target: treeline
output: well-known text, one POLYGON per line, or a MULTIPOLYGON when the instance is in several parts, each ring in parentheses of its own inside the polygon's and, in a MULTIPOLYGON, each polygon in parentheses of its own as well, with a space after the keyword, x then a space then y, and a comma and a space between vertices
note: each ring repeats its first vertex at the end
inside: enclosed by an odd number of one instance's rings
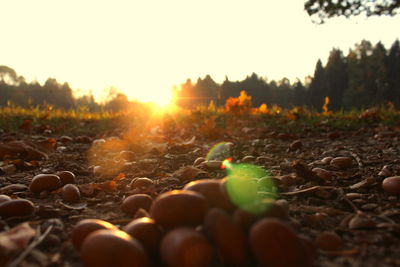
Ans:
POLYGON ((33 107, 49 105, 64 109, 73 109, 77 106, 81 105, 85 105, 91 108, 96 108, 96 104, 94 100, 93 96, 86 96, 79 98, 74 98, 73 92, 68 83, 59 83, 56 79, 50 78, 42 85, 35 81, 28 83, 26 82, 24 77, 18 75, 14 69, 3 65, 4 66, 0 66, 0 106, 15 105, 25 107, 33 107))
POLYGON ((14 69, 4 65, 0 67, 0 107, 9 106, 11 105, 23 107, 36 107, 47 108, 51 106, 56 108, 68 110, 73 109, 83 109, 87 111, 93 111, 107 110, 116 111, 120 110, 124 107, 129 107, 135 105, 136 103, 129 102, 128 97, 114 88, 107 88, 108 102, 100 104, 95 101, 94 95, 90 94, 78 97, 74 97, 73 91, 70 87, 68 83, 59 83, 55 78, 48 78, 44 84, 42 85, 36 81, 28 83, 26 82, 24 77, 18 75, 14 69))
POLYGON ((307 77, 304 83, 299 80, 291 83, 286 77, 279 81, 270 80, 260 77, 254 73, 241 81, 230 81, 227 76, 222 84, 218 84, 208 75, 203 79, 199 78, 195 84, 189 79, 174 91, 178 98, 178 104, 185 107, 191 107, 199 105, 207 105, 212 101, 218 106, 224 105, 227 99, 232 96, 237 97, 243 89, 250 95, 254 106, 259 106, 264 103, 268 105, 278 105, 285 108, 296 106, 306 106, 320 111, 327 95, 330 99, 329 109, 332 110, 370 107, 384 103, 391 102, 398 107, 400 106, 400 47, 399 40, 396 40, 388 51, 380 41, 374 45, 364 39, 360 44, 356 44, 345 56, 341 50, 337 49, 332 50, 325 65, 318 59, 313 77, 307 77))
MULTIPOLYGON (((258 106, 262 104, 275 105, 285 108, 290 108, 294 106, 306 106, 320 111, 326 96, 330 98, 329 109, 333 110, 370 107, 391 101, 396 107, 400 107, 400 43, 397 39, 388 50, 379 42, 373 46, 369 41, 363 40, 360 44, 356 44, 345 56, 341 50, 337 49, 332 50, 325 65, 319 59, 316 65, 314 76, 306 78, 304 82, 298 80, 292 83, 286 78, 276 81, 261 77, 254 73, 240 81, 230 81, 227 76, 222 84, 218 84, 208 74, 204 79, 199 78, 195 83, 189 79, 179 87, 175 88, 176 101, 178 105, 185 107, 193 107, 213 103, 218 106, 224 106, 228 97, 239 97, 240 91, 245 90, 252 99, 253 106, 258 106)), ((12 104, 25 107, 36 107, 42 105, 51 105, 58 108, 71 109, 84 108, 89 111, 97 111, 101 109, 106 109, 116 111, 136 104, 129 102, 127 96, 117 91, 109 94, 109 99, 107 103, 101 105, 97 103, 92 95, 74 98, 73 91, 67 83, 61 84, 51 77, 42 85, 35 81, 28 83, 11 68, 6 66, 0 66, 0 106, 12 104)))

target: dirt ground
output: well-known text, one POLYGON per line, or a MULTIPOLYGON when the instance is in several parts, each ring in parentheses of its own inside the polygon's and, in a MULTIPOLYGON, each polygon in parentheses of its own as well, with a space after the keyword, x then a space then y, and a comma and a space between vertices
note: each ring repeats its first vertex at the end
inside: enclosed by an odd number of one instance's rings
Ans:
MULTIPOLYGON (((120 209, 123 198, 134 193, 129 185, 135 177, 147 177, 154 181, 155 188, 149 194, 154 198, 161 193, 181 188, 190 181, 203 178, 220 179, 226 176, 226 170, 199 164, 189 171, 184 172, 198 158, 207 156, 215 145, 221 142, 232 143, 228 156, 238 163, 244 162, 263 167, 275 182, 278 189, 280 202, 287 204, 288 217, 284 219, 302 239, 308 239, 313 251, 314 266, 400 266, 400 206, 397 195, 386 193, 382 187, 382 180, 388 176, 400 176, 400 129, 376 125, 353 130, 334 130, 327 128, 316 131, 302 130, 295 133, 281 132, 262 127, 244 125, 209 138, 204 138, 204 133, 188 129, 184 130, 173 128, 164 129, 155 127, 147 134, 140 136, 126 130, 118 129, 103 133, 88 132, 82 136, 48 130, 40 133, 4 132, 0 135, 0 193, 16 198, 22 198, 32 201, 36 210, 27 216, 13 216, 0 219, 0 229, 4 236, 6 231, 27 221, 35 234, 19 248, 2 248, 5 252, 1 254, 4 266, 82 266, 78 252, 73 246, 70 239, 73 226, 82 219, 93 218, 105 220, 121 228, 134 218, 120 209), (53 174, 61 171, 70 171, 75 174, 81 197, 77 204, 64 201, 60 189, 49 192, 33 193, 28 189, 34 175, 45 173, 53 174), (338 241, 329 249, 317 241, 325 231, 334 232, 338 241), (345 157, 350 158, 350 164, 336 165, 329 163, 329 158, 345 157), (16 142, 24 144, 11 149, 5 146, 16 142), (313 168, 318 168, 328 171, 322 173, 313 168)), ((217 259, 213 265, 221 266, 217 259)))

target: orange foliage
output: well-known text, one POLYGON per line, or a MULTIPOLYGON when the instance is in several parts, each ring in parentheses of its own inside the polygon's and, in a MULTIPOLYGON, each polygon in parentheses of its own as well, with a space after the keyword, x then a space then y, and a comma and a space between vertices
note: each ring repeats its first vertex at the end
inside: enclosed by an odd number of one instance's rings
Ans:
POLYGON ((324 102, 324 104, 322 108, 323 108, 323 114, 325 115, 329 115, 331 112, 328 111, 328 105, 330 100, 328 96, 326 96, 324 102))
POLYGON ((226 101, 225 108, 226 106, 226 111, 237 115, 245 114, 250 112, 252 108, 252 97, 247 95, 246 91, 242 90, 240 93, 240 96, 236 98, 232 97, 228 98, 226 101))
POLYGON ((270 110, 268 108, 267 104, 262 104, 256 111, 259 113, 266 114, 270 114, 270 110))

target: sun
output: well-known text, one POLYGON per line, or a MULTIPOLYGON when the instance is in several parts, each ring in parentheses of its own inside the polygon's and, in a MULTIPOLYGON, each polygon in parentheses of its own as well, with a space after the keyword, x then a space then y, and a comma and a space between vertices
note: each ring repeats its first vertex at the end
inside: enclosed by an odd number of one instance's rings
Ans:
POLYGON ((164 88, 156 90, 158 89, 151 88, 153 89, 144 90, 139 93, 130 91, 126 92, 129 99, 131 100, 135 100, 140 102, 154 104, 159 107, 161 108, 165 108, 174 104, 175 97, 174 97, 172 89, 170 90, 164 88))

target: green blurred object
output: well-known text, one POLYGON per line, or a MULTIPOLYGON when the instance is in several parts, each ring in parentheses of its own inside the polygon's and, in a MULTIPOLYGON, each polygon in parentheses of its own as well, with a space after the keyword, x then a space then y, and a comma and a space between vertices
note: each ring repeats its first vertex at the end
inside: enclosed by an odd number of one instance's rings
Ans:
POLYGON ((270 179, 267 171, 261 167, 249 164, 234 164, 224 160, 224 165, 227 170, 227 179, 226 188, 231 201, 240 208, 257 215, 264 213, 268 208, 272 201, 269 200, 275 200, 277 191, 272 179, 270 179))

